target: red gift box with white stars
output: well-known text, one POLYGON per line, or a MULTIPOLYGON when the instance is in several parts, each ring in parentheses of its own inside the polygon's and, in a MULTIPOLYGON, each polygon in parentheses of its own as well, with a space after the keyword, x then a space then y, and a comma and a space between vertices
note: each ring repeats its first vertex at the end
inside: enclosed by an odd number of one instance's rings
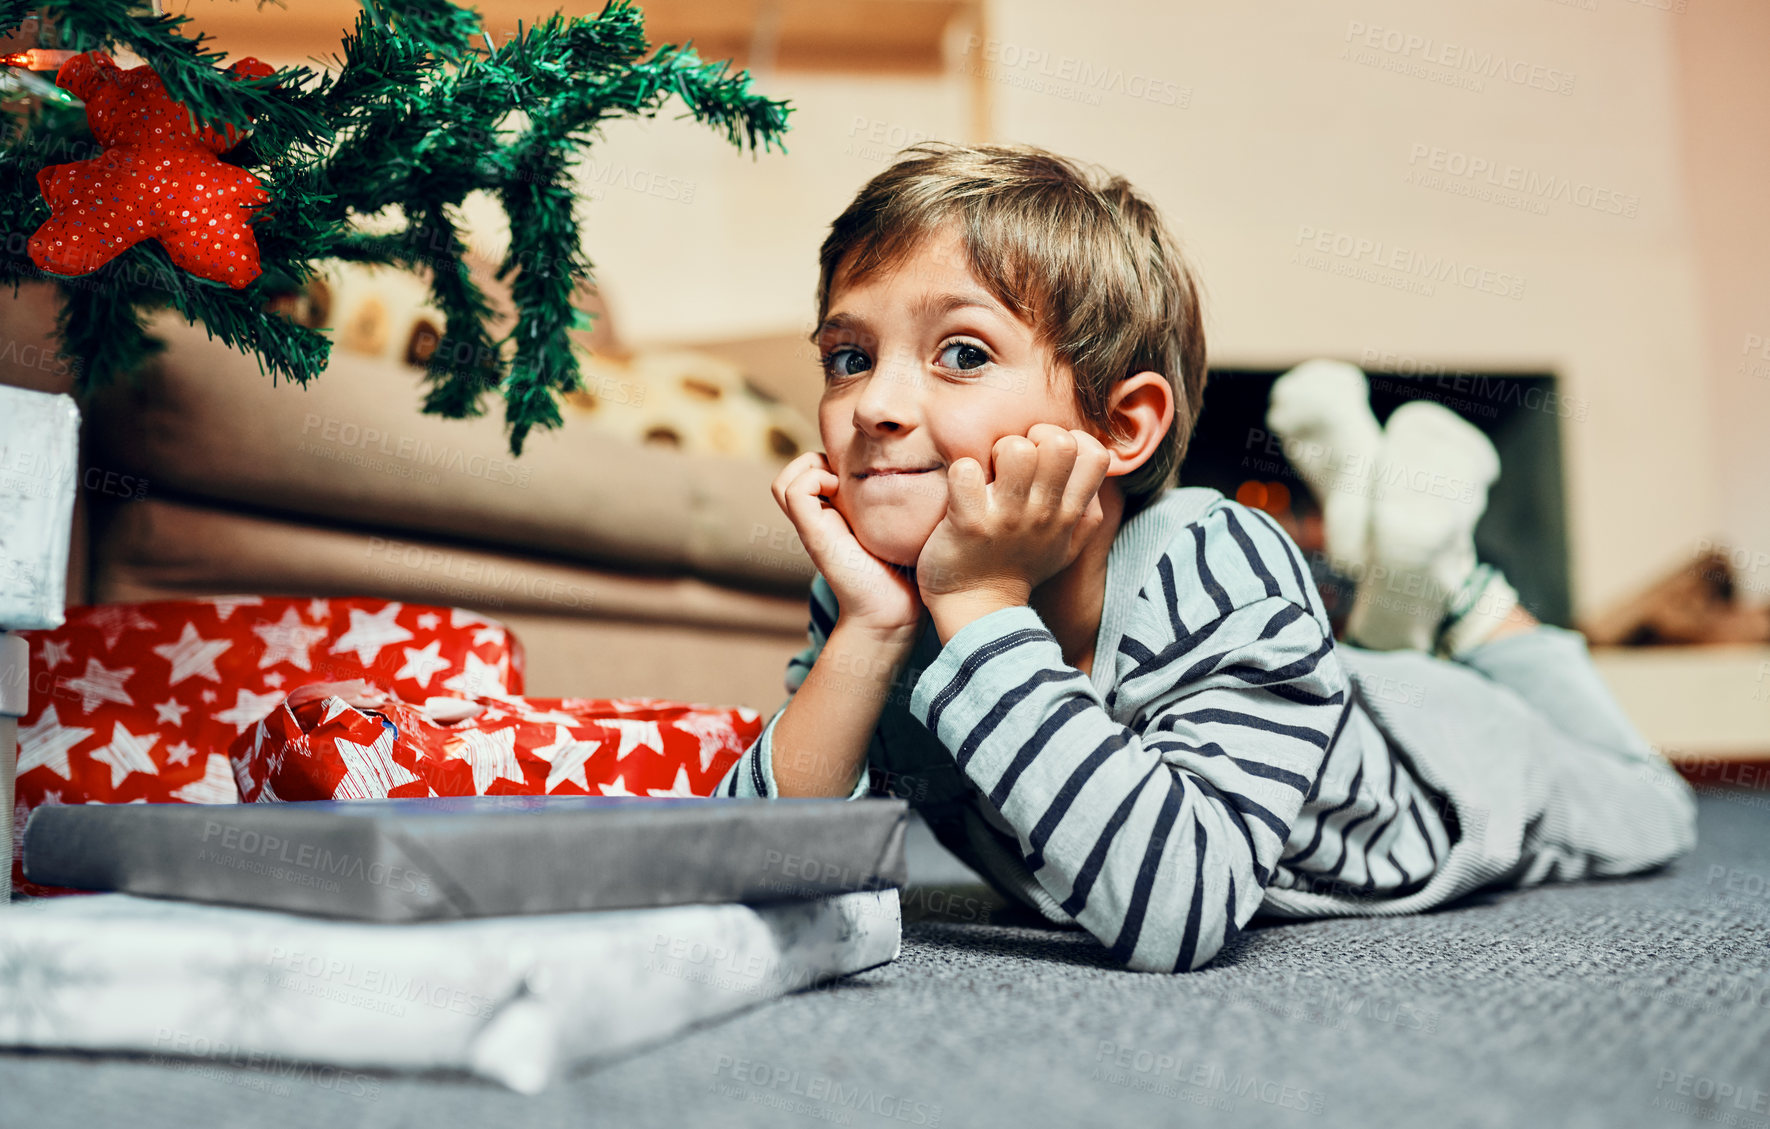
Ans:
POLYGON ((365 680, 402 699, 516 694, 522 691, 521 646, 502 625, 464 610, 366 599, 324 599, 242 596, 72 608, 59 629, 19 632, 29 641, 30 709, 19 725, 19 760, 14 816, 14 887, 26 893, 49 892, 24 883, 18 849, 29 812, 42 804, 164 802, 239 803, 242 797, 228 754, 229 746, 278 708, 290 690, 309 683, 365 680))
POLYGON ((432 696, 419 706, 370 687, 311 687, 298 691, 233 744, 231 753, 243 800, 259 802, 488 795, 707 796, 763 730, 764 720, 755 709, 709 707, 656 699, 534 699, 492 694, 469 700, 432 696))

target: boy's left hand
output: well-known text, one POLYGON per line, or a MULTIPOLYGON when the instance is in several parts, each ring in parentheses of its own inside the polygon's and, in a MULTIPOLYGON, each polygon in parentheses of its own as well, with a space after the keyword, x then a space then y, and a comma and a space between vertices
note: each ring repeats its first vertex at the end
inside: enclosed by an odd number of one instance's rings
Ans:
POLYGON ((923 547, 916 565, 917 584, 942 644, 970 621, 1004 607, 1026 605, 1034 588, 1071 564, 1105 519, 1098 495, 1111 459, 1103 445, 1089 433, 1040 422, 1024 436, 1003 436, 992 448, 993 480, 986 481, 984 468, 974 459, 961 458, 947 467, 948 511, 923 547))

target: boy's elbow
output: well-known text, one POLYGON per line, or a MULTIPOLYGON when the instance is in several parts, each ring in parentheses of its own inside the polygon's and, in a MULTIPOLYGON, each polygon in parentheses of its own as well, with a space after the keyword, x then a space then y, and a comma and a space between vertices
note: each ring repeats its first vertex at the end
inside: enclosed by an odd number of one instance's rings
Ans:
MULTIPOLYGON (((1151 929, 1157 922, 1148 922, 1137 944, 1129 949, 1122 942, 1122 928, 1113 937, 1094 933, 1116 966, 1126 971, 1157 973, 1184 973, 1202 968, 1215 959, 1225 942, 1223 924, 1213 922, 1201 923, 1197 934, 1189 936, 1187 916, 1184 911, 1173 920, 1162 923, 1163 928, 1151 929)), ((1239 931, 1229 922, 1228 931, 1239 931)))
POLYGON ((1219 954, 1225 943, 1225 938, 1219 935, 1207 942, 1201 942, 1192 953, 1190 964, 1183 966, 1177 964, 1168 970, 1172 972, 1191 972, 1200 970, 1211 964, 1219 954))
POLYGON ((1190 863, 1185 883, 1176 882, 1164 889, 1159 877, 1149 900, 1141 906, 1133 906, 1126 919, 1142 922, 1134 940, 1127 941, 1125 928, 1116 929, 1113 936, 1101 938, 1115 962, 1127 971, 1177 973, 1195 971, 1209 965, 1256 911, 1263 895, 1251 868, 1239 868, 1228 860, 1209 860, 1195 880, 1190 863))
POLYGON ((1183 950, 1177 956, 1172 946, 1141 946, 1136 950, 1127 954, 1109 946, 1109 953, 1122 971, 1171 974, 1195 971, 1211 963, 1221 950, 1223 943, 1220 937, 1208 943, 1201 940, 1188 955, 1183 950))

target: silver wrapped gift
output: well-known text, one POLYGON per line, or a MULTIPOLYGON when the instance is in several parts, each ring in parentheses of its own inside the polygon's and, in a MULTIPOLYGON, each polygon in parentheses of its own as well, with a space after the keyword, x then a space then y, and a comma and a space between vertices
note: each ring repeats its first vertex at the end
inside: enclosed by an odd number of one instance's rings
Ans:
POLYGON ((462 797, 221 805, 155 804, 43 806, 33 811, 23 833, 24 875, 33 883, 295 911, 326 916, 388 922, 700 903, 783 901, 902 886, 908 807, 902 799, 734 799, 707 797, 472 796, 462 797))

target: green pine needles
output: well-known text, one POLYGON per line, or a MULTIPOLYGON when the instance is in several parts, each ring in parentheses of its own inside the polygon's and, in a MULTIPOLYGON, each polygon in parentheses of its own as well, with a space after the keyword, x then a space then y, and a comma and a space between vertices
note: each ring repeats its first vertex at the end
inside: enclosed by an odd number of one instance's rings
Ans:
POLYGON ((40 271, 25 253, 25 239, 50 216, 35 179, 39 168, 98 155, 81 106, 34 98, 27 110, 0 118, 0 210, 13 234, 0 249, 0 282, 53 279, 66 299, 57 330, 82 394, 128 373, 164 345, 147 334, 145 314, 168 305, 236 349, 256 355, 262 371, 303 384, 325 370, 331 339, 266 308, 272 296, 300 287, 326 259, 429 269, 432 299, 447 322, 426 374, 425 412, 458 419, 483 414, 486 393, 502 392, 511 451, 519 455, 530 429, 561 425, 556 394, 577 389, 580 375, 567 332, 584 324, 573 297, 591 278, 592 264, 582 251, 570 168, 606 119, 654 117, 673 96, 741 151, 781 148, 791 106, 752 92, 749 74, 700 60, 690 45, 649 47, 640 10, 628 0, 610 0, 596 17, 550 17, 498 43, 481 30, 477 14, 444 0, 365 0, 335 73, 291 66, 256 80, 228 76, 221 55, 179 32, 187 17, 155 14, 140 0, 0 0, 0 34, 11 34, 29 19, 55 30, 54 46, 75 50, 127 48, 145 60, 200 124, 250 126, 252 134, 223 157, 257 176, 273 199, 252 222, 264 273, 241 290, 181 272, 155 240, 144 240, 88 276, 64 277, 40 271), (509 218, 511 240, 497 277, 509 280, 517 321, 508 337, 492 337, 490 302, 466 270, 456 210, 474 189, 493 194, 509 218), (368 234, 355 221, 398 205, 407 223, 403 232, 368 234))

